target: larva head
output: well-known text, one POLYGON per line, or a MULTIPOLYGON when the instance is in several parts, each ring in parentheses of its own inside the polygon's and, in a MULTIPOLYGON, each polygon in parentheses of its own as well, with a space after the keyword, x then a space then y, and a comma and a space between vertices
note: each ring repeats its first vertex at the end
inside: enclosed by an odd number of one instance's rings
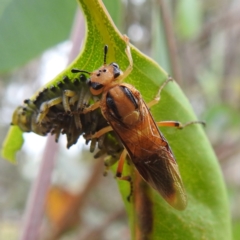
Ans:
POLYGON ((22 106, 18 106, 20 107, 17 107, 12 116, 12 125, 16 125, 19 126, 22 131, 26 132, 30 132, 31 130, 31 113, 30 115, 28 111, 26 111, 26 108, 22 106))
POLYGON ((12 120, 11 125, 15 125, 19 127, 23 132, 33 132, 39 135, 44 136, 49 132, 50 127, 47 125, 46 124, 42 125, 37 123, 37 112, 33 110, 26 106, 19 106, 14 112, 12 116, 12 120))
POLYGON ((117 63, 112 63, 108 65, 106 65, 106 58, 108 49, 107 45, 105 45, 104 50, 104 64, 98 69, 92 72, 88 72, 83 70, 73 69, 72 70, 73 73, 82 72, 89 74, 90 76, 88 83, 90 87, 90 90, 93 95, 97 95, 101 94, 104 90, 105 86, 106 87, 108 88, 111 84, 113 82, 119 77, 122 73, 117 63))

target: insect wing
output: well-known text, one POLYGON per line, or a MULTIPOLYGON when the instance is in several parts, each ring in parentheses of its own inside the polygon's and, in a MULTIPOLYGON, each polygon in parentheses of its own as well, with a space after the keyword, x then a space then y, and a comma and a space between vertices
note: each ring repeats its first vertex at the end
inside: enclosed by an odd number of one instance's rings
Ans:
POLYGON ((175 160, 172 152, 166 140, 159 130, 155 122, 144 101, 139 96, 138 101, 139 105, 140 121, 134 126, 129 126, 123 123, 118 119, 111 119, 109 122, 122 141, 132 161, 142 177, 153 188, 158 191, 169 204, 178 210, 182 210, 186 207, 187 199, 177 164, 175 160))
POLYGON ((144 160, 136 162, 135 165, 137 169, 140 174, 149 184, 153 188, 158 191, 167 202, 173 207, 179 210, 185 209, 187 204, 187 198, 177 164, 173 158, 169 154, 169 152, 164 149, 160 149, 157 155, 152 155, 152 158, 145 158, 144 160))

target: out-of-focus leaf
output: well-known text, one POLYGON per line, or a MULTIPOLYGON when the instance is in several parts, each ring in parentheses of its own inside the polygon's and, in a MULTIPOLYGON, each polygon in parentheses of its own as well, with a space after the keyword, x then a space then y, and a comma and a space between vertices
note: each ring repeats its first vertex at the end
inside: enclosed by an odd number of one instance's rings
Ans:
POLYGON ((72 21, 73 21, 76 8, 76 1, 63 0, 60 5, 58 0, 54 0, 50 1, 46 0, 37 1, 25 0, 13 0, 11 1, 5 1, 4 7, 1 2, 0 21, 0 31, 1 35, 0 42, 0 50, 1 54, 0 63, 0 72, 8 71, 24 64, 33 58, 36 57, 48 48, 55 45, 60 42, 68 39, 71 28, 72 21))
POLYGON ((190 39, 198 34, 201 28, 202 13, 201 2, 202 1, 196 0, 182 0, 176 2, 177 6, 177 12, 175 22, 178 32, 179 36, 186 39, 190 39))

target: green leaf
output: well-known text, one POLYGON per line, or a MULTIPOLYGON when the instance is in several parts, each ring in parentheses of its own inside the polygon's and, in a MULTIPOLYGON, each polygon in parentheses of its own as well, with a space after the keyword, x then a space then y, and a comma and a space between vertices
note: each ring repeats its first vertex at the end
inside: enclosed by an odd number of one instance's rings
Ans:
POLYGON ((30 0, 15 0, 9 1, 5 0, 1 5, 0 16, 0 30, 1 34, 0 43, 0 50, 1 54, 0 63, 0 72, 8 71, 14 68, 22 65, 41 54, 42 52, 58 43, 68 39, 71 29, 71 25, 74 18, 74 14, 76 10, 76 3, 73 1, 63 0, 60 5, 58 0, 54 0, 50 1, 44 0, 34 2, 30 0))
POLYGON ((190 39, 197 35, 199 31, 201 28, 202 14, 201 1, 195 0, 182 0, 177 2, 177 15, 175 23, 180 37, 184 38, 185 39, 190 39))
POLYGON ((121 30, 123 21, 122 20, 123 4, 121 0, 113 0, 115 1, 109 0, 103 0, 103 2, 106 8, 107 8, 110 15, 113 21, 117 27, 121 30))
MULTIPOLYGON (((186 239, 190 240, 203 239, 218 239, 231 240, 231 235, 230 218, 226 191, 221 172, 216 157, 206 136, 203 127, 198 125, 192 125, 182 130, 172 129, 161 129, 169 143, 177 160, 188 197, 188 205, 186 210, 180 212, 174 209, 167 204, 158 193, 148 187, 148 186, 128 164, 125 164, 124 175, 132 174, 134 180, 133 184, 134 192, 132 201, 129 203, 126 199, 129 193, 129 183, 123 181, 119 181, 119 185, 129 217, 132 239, 152 239, 156 240, 161 239, 167 240, 178 239, 186 239)), ((79 0, 87 21, 87 35, 84 48, 82 52, 68 68, 45 86, 43 88, 51 85, 62 79, 63 75, 68 75, 71 80, 74 76, 70 70, 76 68, 92 71, 102 65, 103 61, 103 45, 109 44, 109 54, 106 62, 117 62, 124 71, 129 64, 125 51, 126 46, 121 34, 114 25, 101 1, 91 0, 79 0)), ((133 70, 126 80, 137 88, 141 93, 146 102, 152 100, 161 84, 167 77, 167 73, 153 61, 147 57, 131 45, 131 48, 134 64, 133 70)), ((167 85, 164 89, 161 96, 161 101, 151 109, 151 111, 156 121, 165 120, 178 120, 184 123, 196 119, 192 109, 187 99, 177 84, 174 82, 167 85)), ((7 149, 12 140, 9 136, 4 147, 7 149)), ((32 98, 38 94, 36 93, 32 98)))
POLYGON ((7 135, 3 144, 1 153, 3 157, 4 158, 9 160, 10 162, 15 163, 16 163, 16 156, 15 158, 16 152, 20 150, 23 144, 24 138, 23 140, 22 132, 19 128, 18 126, 11 126, 11 127, 7 135))

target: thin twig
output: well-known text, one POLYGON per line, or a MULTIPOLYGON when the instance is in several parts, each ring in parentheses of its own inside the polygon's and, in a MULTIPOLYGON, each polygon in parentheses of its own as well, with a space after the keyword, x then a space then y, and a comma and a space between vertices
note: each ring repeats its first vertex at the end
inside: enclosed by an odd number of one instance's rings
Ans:
POLYGON ((166 43, 168 47, 169 57, 171 67, 172 71, 173 77, 178 83, 181 83, 181 70, 178 59, 178 54, 176 40, 173 28, 172 16, 171 15, 169 7, 169 2, 165 0, 159 0, 161 14, 164 28, 166 39, 166 43))
POLYGON ((22 233, 20 237, 21 240, 34 240, 38 239, 40 227, 41 225, 44 209, 45 197, 49 186, 51 181, 51 174, 54 167, 55 159, 56 154, 59 146, 55 142, 53 136, 49 136, 47 140, 45 151, 44 151, 41 164, 38 175, 31 189, 28 200, 27 206, 25 212, 24 224, 22 233))

